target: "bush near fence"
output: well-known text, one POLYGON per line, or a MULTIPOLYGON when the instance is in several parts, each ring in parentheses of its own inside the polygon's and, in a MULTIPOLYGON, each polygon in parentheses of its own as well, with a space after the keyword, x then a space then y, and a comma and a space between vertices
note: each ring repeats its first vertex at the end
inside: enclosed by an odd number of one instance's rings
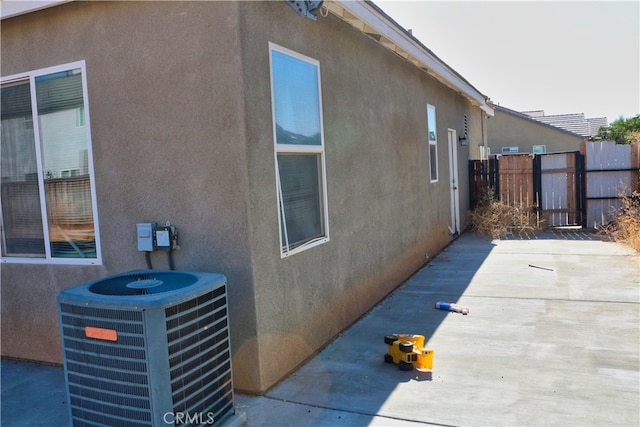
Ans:
POLYGON ((542 223, 536 206, 531 206, 507 204, 496 198, 493 188, 489 187, 478 201, 470 214, 472 229, 479 234, 491 236, 493 238, 500 238, 516 231, 539 231, 542 227, 542 223))
MULTIPOLYGON (((559 226, 574 225, 597 229, 613 220, 618 210, 625 207, 624 198, 630 198, 634 192, 640 192, 640 143, 621 146, 610 141, 589 141, 582 144, 580 151, 563 153, 499 155, 489 156, 488 160, 469 160, 469 169, 471 208, 474 209, 481 204, 486 211, 487 205, 487 190, 492 189, 492 197, 505 205, 517 208, 522 214, 530 209, 537 212, 537 227, 542 220, 548 226, 559 226)), ((497 207, 494 206, 492 217, 496 215, 497 207)))
POLYGON ((640 191, 634 191, 629 197, 625 196, 621 197, 622 207, 616 212, 615 217, 607 226, 603 228, 605 233, 610 236, 613 240, 624 244, 634 249, 640 253, 640 191))

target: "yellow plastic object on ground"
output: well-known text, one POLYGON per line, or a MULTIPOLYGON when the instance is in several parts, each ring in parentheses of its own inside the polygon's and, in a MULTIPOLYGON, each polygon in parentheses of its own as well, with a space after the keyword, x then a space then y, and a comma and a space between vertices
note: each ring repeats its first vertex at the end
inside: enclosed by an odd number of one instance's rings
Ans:
POLYGON ((421 335, 398 334, 386 335, 384 339, 388 347, 388 352, 384 357, 385 362, 397 364, 401 370, 408 371, 414 369, 421 371, 432 371, 433 363, 434 350, 424 348, 425 337, 421 335))

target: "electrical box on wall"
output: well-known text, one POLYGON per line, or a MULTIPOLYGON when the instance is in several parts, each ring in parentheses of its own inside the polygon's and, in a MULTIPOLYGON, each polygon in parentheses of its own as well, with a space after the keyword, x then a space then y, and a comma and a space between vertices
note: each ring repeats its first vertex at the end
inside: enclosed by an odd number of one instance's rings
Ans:
POLYGON ((137 224, 137 233, 138 251, 142 251, 151 252, 157 249, 162 250, 175 250, 179 249, 177 241, 177 228, 169 222, 164 225, 160 226, 153 222, 142 222, 137 224))
POLYGON ((158 226, 155 233, 156 235, 156 248, 163 250, 171 250, 178 249, 177 242, 177 231, 176 227, 167 222, 164 226, 158 226))
POLYGON ((152 222, 142 222, 137 224, 137 235, 138 251, 145 251, 150 252, 154 250, 155 242, 155 235, 156 223, 152 222))

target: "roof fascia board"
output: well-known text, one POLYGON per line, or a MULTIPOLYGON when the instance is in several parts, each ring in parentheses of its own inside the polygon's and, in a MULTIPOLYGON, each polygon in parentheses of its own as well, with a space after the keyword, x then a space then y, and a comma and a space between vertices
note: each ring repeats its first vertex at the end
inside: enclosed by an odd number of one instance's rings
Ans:
POLYGON ((44 0, 40 1, 22 0, 2 0, 0 3, 0 19, 4 20, 4 19, 44 9, 68 2, 74 0, 44 0))
POLYGON ((453 89, 461 93, 489 115, 493 116, 493 109, 487 104, 485 96, 472 86, 407 32, 391 21, 383 14, 378 11, 376 7, 367 1, 343 0, 334 1, 350 14, 354 16, 368 26, 376 30, 381 36, 395 44, 411 56, 418 60, 430 73, 453 89))

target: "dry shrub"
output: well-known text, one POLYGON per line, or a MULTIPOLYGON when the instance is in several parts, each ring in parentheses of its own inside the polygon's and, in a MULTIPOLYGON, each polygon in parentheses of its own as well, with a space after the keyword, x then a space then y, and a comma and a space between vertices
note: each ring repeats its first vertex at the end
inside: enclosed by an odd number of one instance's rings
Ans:
POLYGON ((540 223, 535 206, 518 207, 505 204, 494 197, 494 190, 490 187, 484 194, 474 209, 471 213, 471 223, 473 228, 477 233, 490 236, 493 238, 499 238, 511 233, 513 229, 522 230, 540 230, 540 223))
POLYGON ((607 225, 606 232, 611 236, 613 240, 627 245, 639 252, 640 252, 640 191, 635 191, 629 196, 625 196, 621 197, 623 205, 617 212, 614 220, 607 225))

